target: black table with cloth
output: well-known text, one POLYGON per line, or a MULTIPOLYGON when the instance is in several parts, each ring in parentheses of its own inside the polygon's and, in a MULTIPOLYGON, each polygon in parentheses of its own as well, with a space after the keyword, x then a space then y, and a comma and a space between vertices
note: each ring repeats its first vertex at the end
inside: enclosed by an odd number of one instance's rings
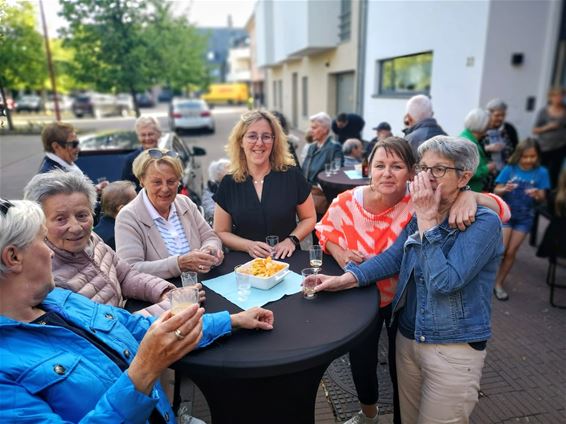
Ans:
POLYGON ((321 172, 316 176, 329 203, 339 194, 347 190, 360 186, 369 184, 369 178, 351 179, 346 175, 344 171, 353 170, 355 167, 342 167, 337 173, 327 176, 325 171, 321 172))
MULTIPOLYGON (((207 348, 192 352, 173 366, 179 377, 185 375, 191 378, 204 394, 210 407, 213 423, 314 423, 315 398, 322 375, 332 360, 346 353, 377 324, 378 292, 374 286, 361 289, 355 289, 334 293, 319 293, 314 300, 306 300, 298 293, 267 304, 265 308, 272 310, 275 316, 274 329, 270 331, 237 330, 230 336, 219 339, 207 348)), ((244 263, 250 259, 248 255, 240 252, 228 253, 222 265, 202 278, 208 279, 231 272, 236 265, 244 263)), ((211 290, 207 290, 206 312, 226 310, 232 313, 241 312, 240 308, 211 290)), ((308 267, 308 252, 297 251, 287 261, 293 271, 300 273, 301 269, 308 267)), ((343 272, 331 257, 325 256, 321 272, 337 275, 343 272)))

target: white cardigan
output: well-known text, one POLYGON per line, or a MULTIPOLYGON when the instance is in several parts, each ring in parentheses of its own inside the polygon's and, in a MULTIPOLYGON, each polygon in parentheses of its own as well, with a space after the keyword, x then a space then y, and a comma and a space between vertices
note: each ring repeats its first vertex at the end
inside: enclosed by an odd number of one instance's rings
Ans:
MULTIPOLYGON (((116 252, 120 258, 130 264, 135 270, 157 276, 166 279, 179 276, 181 272, 177 256, 170 256, 158 230, 150 216, 144 203, 141 191, 134 200, 122 208, 116 218, 115 230, 116 252)), ((188 241, 192 249, 198 249, 204 246, 210 246, 216 249, 222 249, 222 244, 219 238, 203 217, 195 204, 186 196, 177 193, 174 203, 176 210, 188 241)))

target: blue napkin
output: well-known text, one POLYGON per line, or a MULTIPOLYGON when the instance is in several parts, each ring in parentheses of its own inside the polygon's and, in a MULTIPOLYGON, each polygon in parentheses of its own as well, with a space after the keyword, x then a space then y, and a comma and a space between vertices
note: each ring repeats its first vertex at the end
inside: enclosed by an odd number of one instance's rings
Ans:
POLYGON ((294 294, 302 290, 302 276, 290 270, 282 281, 268 290, 261 290, 252 287, 249 297, 244 302, 238 299, 236 279, 234 272, 229 273, 213 279, 202 281, 203 285, 219 294, 237 306, 244 310, 257 306, 262 306, 270 302, 278 300, 284 296, 294 294))
POLYGON ((362 179, 364 178, 362 175, 361 171, 355 170, 344 170, 344 172, 348 178, 353 179, 362 179))

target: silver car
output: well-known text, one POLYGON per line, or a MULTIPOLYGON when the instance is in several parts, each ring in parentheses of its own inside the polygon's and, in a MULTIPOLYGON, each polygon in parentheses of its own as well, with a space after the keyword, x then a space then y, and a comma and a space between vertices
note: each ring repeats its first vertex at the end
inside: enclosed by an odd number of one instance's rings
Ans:
POLYGON ((206 102, 200 99, 173 98, 169 111, 169 119, 170 127, 174 132, 178 132, 182 130, 203 129, 211 133, 215 133, 215 123, 211 112, 206 102))

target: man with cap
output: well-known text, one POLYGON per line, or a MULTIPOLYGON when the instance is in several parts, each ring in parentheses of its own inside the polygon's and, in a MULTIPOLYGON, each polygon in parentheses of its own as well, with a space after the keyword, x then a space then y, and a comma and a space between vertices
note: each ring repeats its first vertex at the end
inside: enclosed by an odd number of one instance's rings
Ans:
POLYGON ((366 145, 365 152, 365 156, 368 157, 377 142, 393 135, 389 123, 384 121, 380 123, 375 127, 371 128, 376 131, 376 136, 366 145))
POLYGON ((353 113, 340 113, 332 123, 332 130, 336 136, 338 143, 343 144, 347 139, 356 138, 362 140, 361 134, 365 124, 365 122, 361 116, 353 113))

